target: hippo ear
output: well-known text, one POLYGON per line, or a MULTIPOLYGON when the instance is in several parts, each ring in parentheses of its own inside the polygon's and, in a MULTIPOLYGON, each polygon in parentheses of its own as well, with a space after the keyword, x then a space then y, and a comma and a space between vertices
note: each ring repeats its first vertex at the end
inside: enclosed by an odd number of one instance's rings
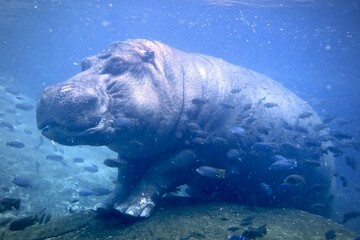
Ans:
POLYGON ((154 51, 147 50, 147 51, 142 52, 140 55, 141 60, 145 62, 153 62, 154 58, 155 58, 155 54, 154 51))

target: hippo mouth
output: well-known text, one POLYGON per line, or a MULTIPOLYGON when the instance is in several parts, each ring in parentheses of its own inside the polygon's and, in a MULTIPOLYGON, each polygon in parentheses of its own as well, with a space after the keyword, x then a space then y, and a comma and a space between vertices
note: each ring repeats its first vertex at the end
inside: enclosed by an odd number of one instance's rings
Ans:
POLYGON ((38 122, 38 127, 41 131, 42 135, 60 144, 71 146, 80 145, 86 145, 101 146, 110 144, 113 140, 113 135, 110 130, 105 124, 106 121, 104 116, 101 121, 94 127, 86 128, 77 128, 79 129, 72 128, 59 124, 55 122, 46 122, 42 123, 38 122))

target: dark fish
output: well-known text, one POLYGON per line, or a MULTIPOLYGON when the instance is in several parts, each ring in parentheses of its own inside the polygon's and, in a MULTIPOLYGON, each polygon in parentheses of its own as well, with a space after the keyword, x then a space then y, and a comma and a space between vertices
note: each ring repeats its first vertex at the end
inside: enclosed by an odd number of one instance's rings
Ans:
POLYGON ((285 156, 279 155, 275 155, 271 158, 275 161, 287 161, 287 158, 283 157, 285 156))
POLYGON ((241 234, 245 237, 249 239, 253 239, 262 237, 267 234, 266 224, 264 225, 256 228, 252 227, 249 227, 241 234))
POLYGON ((11 131, 14 131, 15 130, 14 126, 10 123, 6 121, 2 121, 4 120, 0 121, 0 127, 7 129, 11 131))
POLYGON ((336 147, 332 146, 328 146, 325 150, 326 153, 330 152, 334 154, 334 156, 341 156, 343 153, 343 151, 336 147))
POLYGON ((303 177, 299 175, 294 174, 287 176, 284 180, 284 182, 289 184, 296 185, 305 185, 305 181, 304 177, 303 177))
POLYGON ((283 171, 295 169, 297 166, 297 161, 293 159, 286 159, 288 160, 283 160, 277 161, 270 166, 269 169, 269 170, 278 171, 283 171))
POLYGON ((191 100, 192 104, 199 106, 201 106, 209 102, 209 100, 204 98, 195 98, 191 100))
POLYGON ((20 187, 27 188, 31 188, 32 186, 31 182, 27 179, 22 177, 16 176, 11 180, 11 182, 20 187))
POLYGON ((321 124, 317 124, 313 126, 313 130, 316 131, 320 131, 325 129, 326 127, 326 125, 322 123, 321 124))
POLYGON ((277 144, 270 142, 256 142, 252 147, 252 149, 258 152, 263 153, 268 153, 275 152, 279 149, 278 148, 277 144))
POLYGON ((269 108, 277 107, 279 105, 277 103, 269 102, 267 103, 266 104, 265 102, 264 107, 269 108))
POLYGON ((326 115, 328 116, 324 116, 323 120, 322 120, 324 124, 327 124, 332 122, 336 117, 334 116, 326 115))
POLYGON ((96 197, 97 196, 102 196, 107 195, 111 193, 111 190, 110 190, 106 188, 99 187, 97 188, 92 188, 90 189, 96 197))
POLYGON ((220 106, 224 108, 225 109, 235 109, 235 106, 231 104, 227 103, 220 103, 220 106))
POLYGON ((270 131, 269 133, 269 129, 263 126, 259 126, 257 129, 258 132, 265 135, 269 135, 270 131))
POLYGON ((228 159, 233 160, 239 160, 241 156, 241 154, 239 150, 235 149, 232 149, 228 150, 228 151, 226 155, 228 159))
POLYGON ((343 219, 341 223, 345 223, 350 220, 357 217, 360 217, 360 212, 356 211, 351 211, 343 215, 343 219))
POLYGON ((26 111, 30 111, 34 109, 34 105, 29 103, 17 103, 19 104, 15 104, 15 107, 18 109, 26 111))
POLYGON ((105 165, 112 168, 116 168, 123 167, 126 163, 126 161, 116 158, 108 158, 103 161, 104 165, 105 165))
POLYGON ((2 213, 9 210, 14 209, 19 210, 20 208, 21 203, 21 199, 9 198, 4 198, 0 200, 0 213, 2 213))
POLYGON ((326 240, 331 240, 335 238, 336 237, 336 233, 335 230, 330 230, 326 232, 325 235, 326 240))
POLYGON ((358 164, 355 158, 349 157, 350 156, 345 156, 345 160, 346 164, 354 170, 356 170, 357 164, 358 164))
POLYGON ((73 162, 78 163, 83 163, 85 160, 83 158, 79 157, 74 157, 73 160, 73 162))
POLYGON ((305 165, 303 166, 314 167, 318 167, 322 164, 320 162, 315 160, 305 159, 303 163, 305 165))
POLYGON ((240 229, 240 227, 236 226, 231 226, 227 228, 229 231, 234 232, 240 229))
POLYGON ((273 193, 272 187, 269 185, 265 183, 261 182, 259 185, 259 190, 269 196, 271 196, 273 193))
POLYGON ((58 161, 63 161, 64 159, 65 158, 61 155, 55 154, 49 154, 45 156, 47 160, 58 161))
POLYGON ((202 166, 196 169, 196 170, 200 175, 211 178, 225 178, 225 171, 224 169, 220 169, 208 166, 202 166))
POLYGON ((348 183, 346 178, 344 176, 340 176, 340 181, 342 182, 342 186, 345 187, 347 187, 348 183))
POLYGON ((85 166, 84 169, 85 170, 89 172, 95 173, 99 171, 98 167, 96 165, 92 164, 91 166, 85 166))
POLYGON ((8 146, 16 148, 21 148, 25 147, 25 144, 17 140, 15 141, 10 141, 6 142, 6 146, 8 146))
POLYGON ((252 104, 250 103, 246 104, 243 106, 242 112, 243 110, 244 112, 250 110, 252 108, 252 104))
POLYGON ((138 123, 137 119, 130 118, 124 117, 117 117, 113 122, 114 127, 117 128, 130 128, 134 127, 139 124, 138 123))
POLYGON ((305 119, 310 117, 314 114, 311 112, 305 112, 301 113, 298 117, 298 119, 305 119))
POLYGON ((284 129, 291 131, 292 131, 296 128, 294 126, 286 121, 283 121, 281 125, 284 129))
POLYGON ((240 225, 243 226, 247 226, 251 224, 252 224, 253 220, 254 220, 254 216, 249 216, 245 218, 240 220, 240 225))
POLYGON ((228 239, 229 240, 247 240, 247 238, 240 234, 234 234, 236 235, 229 236, 228 239))
POLYGON ((233 89, 229 92, 234 94, 237 93, 238 93, 242 90, 237 88, 236 88, 234 89, 233 89))
POLYGON ((64 162, 64 157, 62 155, 56 154, 50 154, 45 156, 47 160, 55 161, 60 162, 63 166, 67 166, 66 162, 64 162))
POLYGON ((9 228, 10 231, 15 231, 24 230, 25 228, 35 224, 38 222, 38 216, 37 214, 26 217, 22 217, 24 218, 17 219, 11 222, 9 228))
POLYGON ((90 189, 80 189, 78 192, 79 196, 87 196, 94 195, 94 192, 90 189))
POLYGON ((335 131, 331 133, 332 136, 340 140, 351 140, 352 138, 352 136, 343 132, 339 131, 335 131))

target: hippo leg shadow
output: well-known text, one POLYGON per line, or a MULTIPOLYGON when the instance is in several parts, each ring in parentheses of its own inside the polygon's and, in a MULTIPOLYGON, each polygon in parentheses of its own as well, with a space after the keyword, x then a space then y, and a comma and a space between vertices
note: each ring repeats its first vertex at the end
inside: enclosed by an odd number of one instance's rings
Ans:
POLYGON ((184 183, 189 175, 188 173, 191 169, 196 156, 192 150, 183 150, 161 160, 149 168, 130 194, 124 201, 120 201, 113 207, 118 211, 123 214, 134 217, 149 217, 152 211, 160 200, 164 193, 177 186, 184 183))

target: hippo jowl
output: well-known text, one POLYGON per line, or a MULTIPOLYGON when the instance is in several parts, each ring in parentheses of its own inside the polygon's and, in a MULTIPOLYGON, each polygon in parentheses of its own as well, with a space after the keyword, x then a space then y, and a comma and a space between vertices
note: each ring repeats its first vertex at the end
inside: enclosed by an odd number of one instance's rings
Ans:
POLYGON ((164 194, 186 184, 188 194, 199 197, 218 199, 230 199, 234 201, 263 205, 295 207, 308 210, 327 212, 331 202, 331 170, 334 162, 324 149, 327 142, 322 140, 327 130, 316 131, 313 127, 322 122, 310 106, 280 84, 260 74, 213 57, 179 51, 159 42, 140 39, 113 43, 109 48, 94 56, 82 60, 82 71, 67 81, 46 88, 39 98, 37 108, 37 124, 43 135, 52 140, 65 145, 83 145, 106 146, 117 153, 125 163, 118 166, 118 175, 114 191, 104 200, 93 208, 100 213, 114 210, 126 215, 148 217, 164 194))

